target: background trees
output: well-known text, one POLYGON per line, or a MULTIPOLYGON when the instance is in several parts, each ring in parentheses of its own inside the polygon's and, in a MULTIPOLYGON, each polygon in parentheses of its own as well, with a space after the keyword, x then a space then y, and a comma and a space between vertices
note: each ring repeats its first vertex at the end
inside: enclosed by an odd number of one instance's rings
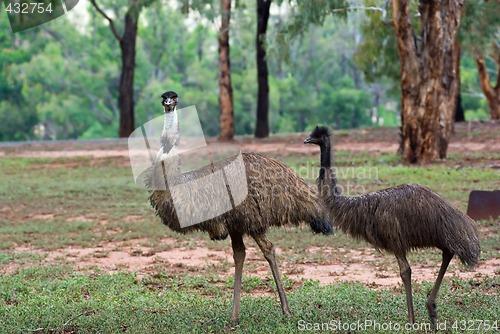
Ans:
POLYGON ((458 58, 458 51, 456 39, 461 17, 462 1, 420 1, 418 7, 420 28, 418 33, 414 27, 415 22, 409 0, 393 0, 391 9, 393 22, 397 43, 400 63, 402 103, 401 110, 402 125, 401 130, 401 150, 404 160, 411 163, 420 162, 424 163, 446 157, 449 138, 452 127, 452 118, 458 92, 458 83, 456 70, 458 58))
POLYGON ((229 39, 231 8, 231 0, 221 0, 221 4, 220 8, 221 14, 221 22, 218 40, 219 70, 219 94, 220 116, 220 133, 219 138, 222 140, 231 140, 234 136, 234 120, 233 93, 231 79, 230 52, 229 39))
POLYGON ((256 118, 255 137, 262 138, 269 136, 269 81, 268 77, 269 73, 266 56, 266 36, 272 0, 257 0, 256 49, 256 63, 258 87, 256 118))
POLYGON ((500 15, 497 14, 500 10, 500 0, 486 1, 483 0, 476 3, 466 2, 464 10, 463 28, 460 35, 463 42, 464 51, 469 53, 475 58, 479 79, 480 86, 488 104, 491 119, 500 119, 500 32, 500 15), (496 77, 496 84, 493 83, 496 77))
MULTIPOLYGON (((231 52, 230 56, 233 93, 234 133, 239 134, 257 134, 258 124, 265 124, 266 112, 258 112, 259 86, 256 60, 266 60, 268 73, 269 99, 268 127, 270 133, 304 131, 320 123, 342 128, 385 125, 396 126, 400 124, 400 64, 391 8, 386 1, 366 0, 350 3, 344 1, 292 2, 275 0, 270 6, 266 35, 262 38, 263 24, 258 28, 257 2, 269 6, 268 1, 233 3, 229 32, 231 52)), ((34 29, 15 34, 9 32, 6 14, 0 14, 0 50, 0 140, 18 140, 38 137, 53 138, 92 138, 116 136, 120 123, 120 81, 122 71, 121 50, 109 28, 109 23, 90 6, 78 6, 70 14, 34 29)), ((160 114, 159 94, 167 89, 179 91, 182 106, 196 105, 206 134, 212 136, 220 135, 218 38, 220 23, 220 1, 178 1, 156 0, 141 8, 141 18, 137 23, 137 39, 135 45, 135 71, 131 94, 127 94, 133 106, 136 126, 160 114)), ((492 56, 493 42, 497 41, 498 22, 492 13, 489 19, 486 14, 497 12, 488 6, 498 6, 498 1, 488 1, 484 7, 465 4, 463 23, 468 28, 460 32, 462 101, 467 120, 490 119, 489 107, 480 87, 475 50, 480 50, 485 58, 485 67, 493 89, 498 76, 492 56)), ((114 22, 119 33, 124 31, 124 18, 129 2, 119 6, 105 0, 95 0, 114 22)), ((415 6, 408 13, 417 36, 421 25, 415 6)), ((415 43, 423 44, 420 37, 415 43)))
MULTIPOLYGON (((121 64, 120 79, 118 93, 118 106, 120 114, 118 135, 121 137, 127 137, 132 133, 135 128, 135 120, 134 107, 135 103, 134 96, 134 80, 136 61, 136 41, 140 14, 143 8, 156 0, 130 0, 128 4, 120 6, 125 8, 125 12, 123 15, 123 25, 120 29, 115 22, 117 20, 110 17, 101 6, 96 3, 96 0, 91 0, 90 2, 97 12, 107 20, 114 38, 118 41, 121 53, 121 64)), ((119 16, 120 9, 115 2, 113 6, 115 16, 119 16)))

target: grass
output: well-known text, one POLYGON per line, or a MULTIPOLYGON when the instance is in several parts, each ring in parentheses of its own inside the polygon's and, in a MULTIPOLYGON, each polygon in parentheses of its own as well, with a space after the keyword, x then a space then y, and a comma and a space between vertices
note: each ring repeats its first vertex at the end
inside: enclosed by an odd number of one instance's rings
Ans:
MULTIPOLYGON (((46 260, 51 252, 69 247, 90 247, 99 249, 90 255, 96 258, 107 258, 111 250, 98 248, 112 242, 117 250, 138 239, 154 253, 177 247, 195 248, 201 246, 214 250, 230 251, 229 242, 212 242, 203 234, 178 235, 161 225, 147 202, 147 191, 133 184, 130 169, 123 158, 32 158, 0 157, 0 274, 0 333, 167 333, 219 333, 223 332, 254 333, 270 332, 289 333, 323 324, 323 329, 333 329, 332 324, 347 323, 369 320, 381 323, 393 322, 403 325, 406 320, 405 297, 401 286, 376 290, 354 282, 319 286, 318 281, 283 279, 294 315, 289 318, 282 318, 272 279, 245 275, 240 325, 232 328, 229 324, 233 278, 222 273, 232 272, 232 262, 225 261, 200 267, 168 264, 168 259, 155 258, 156 267, 145 273, 123 272, 110 274, 97 268, 75 270, 64 256, 57 257, 49 267, 46 260), (164 237, 175 237, 175 244, 161 244, 164 237)), ((500 158, 498 153, 479 153, 450 156, 447 162, 421 167, 403 166, 396 154, 340 151, 335 156, 340 182, 348 195, 355 195, 403 183, 418 183, 427 185, 465 211, 469 192, 474 189, 494 190, 499 188, 500 170, 490 168, 490 162, 500 158)), ((370 248, 363 242, 354 241, 340 232, 332 238, 312 234, 304 227, 271 230, 268 237, 279 246, 278 261, 287 263, 285 273, 290 275, 301 272, 298 264, 311 263, 319 266, 337 260, 347 263, 355 261, 350 252, 370 248)), ((498 270, 495 277, 478 276, 467 281, 447 275, 438 300, 440 320, 447 321, 447 333, 464 332, 459 328, 451 328, 452 322, 475 319, 497 322, 500 309, 498 297, 499 274, 498 270)), ((482 260, 498 259, 500 250, 500 227, 497 220, 478 222, 481 234, 482 260)), ((317 157, 291 155, 280 159, 312 183, 317 176, 317 157)), ((424 303, 433 284, 426 282, 414 285, 415 309, 418 323, 429 324, 424 303)), ((414 252, 409 261, 416 266, 439 266, 440 256, 436 250, 414 252)), ((377 270, 395 267, 393 256, 377 256, 377 270)), ((254 270, 257 264, 249 260, 244 269, 254 270)), ((366 328, 369 333, 388 332, 374 328, 366 328)), ((139 249, 134 255, 143 255, 139 249)))
MULTIPOLYGON (((112 275, 98 273, 76 274, 69 268, 38 267, 21 270, 18 274, 1 277, 0 282, 2 302, 0 306, 0 333, 24 333, 28 332, 51 333, 120 333, 219 333, 223 332, 254 333, 270 332, 291 333, 315 323, 326 323, 330 326, 355 323, 367 320, 404 325, 406 316, 402 309, 404 294, 401 288, 377 291, 369 289, 358 283, 349 283, 321 286, 315 281, 303 281, 300 287, 289 293, 290 304, 295 313, 290 317, 283 317, 275 297, 243 297, 240 324, 233 329, 228 322, 230 306, 230 288, 214 289, 214 281, 193 277, 172 277, 165 273, 141 279, 130 273, 123 273, 112 275)), ((492 323, 497 320, 500 309, 496 292, 499 283, 491 279, 481 280, 455 280, 444 283, 442 297, 439 304, 440 318, 449 322, 476 319, 488 320, 492 323)), ((431 284, 415 284, 415 302, 417 323, 426 327, 427 319, 424 303, 431 284)), ((264 283, 264 282, 245 280, 244 285, 256 289, 264 283)), ((368 329, 368 333, 387 332, 368 329)))
MULTIPOLYGON (((404 294, 401 288, 396 288, 377 291, 369 289, 358 283, 349 283, 321 286, 315 281, 303 281, 300 287, 289 293, 290 304, 295 313, 290 317, 283 317, 275 297, 243 297, 240 325, 232 328, 228 322, 230 306, 230 289, 212 289, 216 282, 196 277, 173 277, 163 272, 140 280, 132 273, 121 273, 113 275, 95 273, 88 275, 74 273, 70 268, 37 267, 22 270, 18 273, 0 278, 1 295, 0 312, 0 333, 24 333, 29 332, 58 333, 220 333, 224 332, 251 333, 273 332, 278 333, 291 333, 315 324, 327 324, 331 326, 369 321, 398 324, 403 327, 406 319, 406 313, 402 311, 404 303, 404 294)), ((440 317, 448 322, 477 319, 497 321, 500 308, 497 295, 498 281, 487 279, 479 281, 452 280, 444 283, 443 291, 453 290, 452 294, 443 294, 439 305, 440 317)), ((426 326, 427 320, 424 303, 431 284, 415 284, 416 322, 422 326, 426 326)), ((256 289, 265 282, 245 280, 244 285, 256 289)), ((385 332, 367 328, 372 333, 385 332)), ((410 332, 422 333, 427 331, 422 330, 410 332)))

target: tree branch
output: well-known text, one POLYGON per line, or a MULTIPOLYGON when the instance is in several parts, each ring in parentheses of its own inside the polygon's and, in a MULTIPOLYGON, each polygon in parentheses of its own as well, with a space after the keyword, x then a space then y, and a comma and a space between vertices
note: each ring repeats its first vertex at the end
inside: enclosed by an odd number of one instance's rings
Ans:
POLYGON ((478 50, 476 50, 475 55, 477 68, 478 70, 480 85, 482 89, 484 94, 488 100, 492 99, 496 96, 495 95, 493 88, 491 87, 490 78, 487 70, 486 67, 484 56, 482 52, 478 50))
POLYGON ((393 25, 393 22, 387 20, 387 9, 388 1, 386 0, 383 7, 367 6, 352 6, 341 8, 334 9, 329 12, 332 13, 337 13, 341 12, 357 10, 372 11, 380 12, 382 15, 382 22, 386 25, 393 25))
POLYGON ((419 75, 418 60, 418 53, 417 42, 415 32, 412 26, 410 15, 410 5, 409 0, 392 0, 392 13, 393 25, 395 32, 398 45, 398 50, 401 67, 413 75, 419 75))
POLYGON ((349 7, 339 8, 331 10, 330 13, 334 13, 347 11, 356 10, 376 11, 377 11, 381 12, 384 16, 386 14, 386 10, 385 8, 370 6, 351 6, 349 7))
POLYGON ((122 38, 118 33, 115 27, 113 20, 96 4, 95 0, 90 0, 91 3, 98 12, 108 21, 112 32, 115 38, 120 42, 122 39, 122 38))
POLYGON ((500 94, 500 48, 496 42, 494 42, 493 47, 493 51, 494 61, 497 67, 497 80, 496 84, 494 88, 497 93, 497 95, 500 94))

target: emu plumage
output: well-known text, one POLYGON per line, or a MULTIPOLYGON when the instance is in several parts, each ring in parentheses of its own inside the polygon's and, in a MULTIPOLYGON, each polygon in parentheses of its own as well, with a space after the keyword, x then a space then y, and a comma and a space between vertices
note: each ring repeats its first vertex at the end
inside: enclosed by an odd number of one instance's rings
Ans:
MULTIPOLYGON (((239 316, 241 289, 242 269, 246 254, 243 236, 248 235, 254 239, 264 255, 270 266, 277 288, 283 313, 287 315, 291 313, 278 270, 274 245, 266 236, 267 229, 273 226, 296 225, 302 222, 308 223, 314 232, 328 234, 332 234, 332 228, 320 203, 315 189, 308 184, 287 166, 278 161, 259 154, 251 153, 241 153, 246 171, 248 194, 241 204, 221 215, 198 224, 182 228, 177 218, 172 196, 177 194, 173 194, 168 190, 153 190, 150 195, 150 202, 163 223, 173 230, 182 233, 186 233, 198 230, 208 232, 213 239, 223 239, 225 235, 229 234, 232 245, 235 268, 232 321, 236 322, 239 316)), ((173 159, 174 165, 165 165, 158 161, 149 169, 149 175, 146 179, 150 187, 157 179, 157 175, 162 175, 159 180, 164 182, 163 171, 166 170, 177 175, 167 178, 181 182, 209 175, 230 163, 232 159, 224 160, 187 173, 181 174, 180 169, 176 164, 179 160, 173 159)), ((161 139, 162 146, 171 146, 175 151, 175 143, 171 143, 172 138, 178 138, 169 131, 163 131, 170 134, 161 139)), ((180 196, 189 196, 189 193, 183 192, 180 196)), ((210 197, 210 184, 206 193, 210 197)), ((190 203, 190 199, 186 197, 185 203, 190 203)), ((173 109, 165 112, 177 112, 173 109)), ((193 210, 200 209, 194 206, 193 210)))
POLYGON ((406 254, 413 249, 436 247, 442 251, 442 264, 436 281, 426 303, 429 316, 435 327, 437 322, 436 298, 444 275, 453 256, 457 255, 464 264, 471 267, 477 264, 480 254, 480 247, 477 229, 473 220, 428 188, 420 185, 410 184, 401 185, 356 197, 346 197, 341 195, 335 173, 332 167, 330 131, 325 127, 316 127, 311 134, 304 142, 319 145, 321 153, 320 162, 321 168, 317 183, 320 198, 330 214, 334 225, 352 237, 365 240, 378 249, 393 253, 397 259, 406 293, 409 323, 414 323, 415 319, 412 300, 411 277, 411 268, 406 258, 406 254))

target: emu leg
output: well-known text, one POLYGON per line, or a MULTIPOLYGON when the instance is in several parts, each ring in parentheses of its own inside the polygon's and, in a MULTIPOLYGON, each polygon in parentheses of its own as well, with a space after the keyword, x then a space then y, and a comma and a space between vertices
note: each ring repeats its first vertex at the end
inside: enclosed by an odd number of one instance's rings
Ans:
POLYGON ((243 242, 243 236, 240 234, 230 234, 232 243, 233 252, 233 256, 235 264, 234 288, 233 297, 233 301, 232 320, 234 324, 238 321, 240 308, 241 290, 242 273, 243 265, 245 258, 246 254, 245 250, 245 246, 243 242))
POLYGON ((431 292, 426 303, 426 307, 428 311, 429 316, 434 327, 436 329, 437 321, 437 309, 435 301, 443 278, 450 262, 454 255, 446 251, 443 251, 442 256, 442 262, 438 276, 431 292))
POLYGON ((277 263, 275 255, 275 250, 274 246, 271 242, 265 235, 258 234, 260 235, 251 235, 254 239, 263 253, 271 268, 272 273, 277 287, 282 309, 283 314, 287 315, 291 315, 290 307, 289 306, 281 280, 279 275, 277 263))
POLYGON ((414 314, 412 294, 411 277, 411 268, 407 260, 405 254, 396 256, 400 270, 400 275, 405 287, 408 314, 409 324, 413 324, 415 320, 414 314))

